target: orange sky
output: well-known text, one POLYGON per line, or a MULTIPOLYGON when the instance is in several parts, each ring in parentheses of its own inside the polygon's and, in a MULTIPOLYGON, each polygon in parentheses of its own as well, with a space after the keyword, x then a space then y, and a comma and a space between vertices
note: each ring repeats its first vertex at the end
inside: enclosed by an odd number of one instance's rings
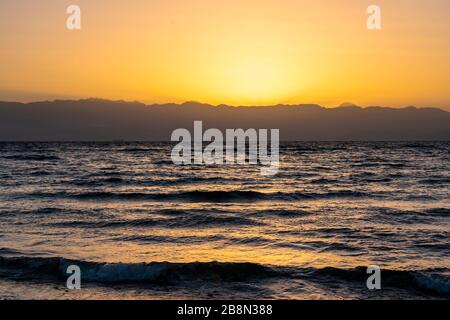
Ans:
POLYGON ((215 104, 223 103, 237 105, 291 103, 318 103, 328 107, 349 101, 360 105, 419 106, 436 106, 450 110, 449 84, 450 80, 450 2, 446 0, 379 0, 373 1, 351 0, 135 0, 92 0, 64 1, 0 0, 0 100, 26 101, 47 99, 95 97, 153 102, 179 102, 193 100, 215 104), (366 7, 373 2, 382 8, 382 31, 369 31, 366 27, 366 7), (78 4, 82 11, 82 31, 66 30, 66 9, 69 4, 78 4))

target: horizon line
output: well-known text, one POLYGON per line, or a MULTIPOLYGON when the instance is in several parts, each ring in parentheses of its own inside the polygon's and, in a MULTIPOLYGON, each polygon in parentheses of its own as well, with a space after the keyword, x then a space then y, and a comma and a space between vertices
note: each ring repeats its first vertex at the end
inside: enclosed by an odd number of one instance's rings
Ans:
POLYGON ((71 102, 78 102, 97 101, 117 103, 135 104, 139 104, 150 107, 153 106, 176 105, 181 106, 192 104, 214 107, 250 108, 253 107, 291 107, 314 106, 326 109, 351 108, 365 109, 374 108, 396 109, 400 110, 409 109, 437 109, 449 113, 445 108, 433 106, 434 107, 421 107, 413 105, 408 105, 396 107, 381 105, 372 105, 364 106, 347 102, 342 103, 336 106, 325 106, 318 103, 300 103, 288 104, 282 103, 266 105, 234 105, 222 103, 216 104, 191 100, 187 100, 183 102, 173 102, 151 103, 146 103, 139 100, 110 99, 95 97, 89 97, 87 98, 71 98, 63 99, 59 98, 42 100, 38 100, 26 102, 5 100, 0 100, 0 103, 12 103, 26 105, 40 103, 71 102))

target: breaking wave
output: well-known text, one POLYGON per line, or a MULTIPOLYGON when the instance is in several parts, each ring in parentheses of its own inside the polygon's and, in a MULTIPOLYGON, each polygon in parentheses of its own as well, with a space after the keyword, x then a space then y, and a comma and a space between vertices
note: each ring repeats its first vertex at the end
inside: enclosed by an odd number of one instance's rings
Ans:
MULTIPOLYGON (((181 285, 186 282, 196 281, 219 282, 235 282, 264 281, 272 278, 301 279, 313 282, 333 282, 340 281, 360 283, 365 284, 367 278, 366 267, 358 267, 350 269, 344 269, 331 267, 319 268, 306 268, 270 266, 245 262, 240 263, 206 262, 177 263, 167 262, 133 263, 110 263, 92 262, 67 259, 60 257, 37 257, 17 256, 17 252, 10 252, 3 248, 0 252, 7 255, 0 256, 0 274, 6 274, 5 271, 12 270, 11 277, 16 280, 61 280, 67 277, 66 270, 71 265, 76 265, 80 267, 83 281, 104 284, 123 283, 141 285, 181 285)), ((420 291, 446 296, 450 294, 450 277, 442 274, 449 271, 446 269, 431 269, 427 270, 382 270, 383 284, 384 288, 390 287, 420 291)))

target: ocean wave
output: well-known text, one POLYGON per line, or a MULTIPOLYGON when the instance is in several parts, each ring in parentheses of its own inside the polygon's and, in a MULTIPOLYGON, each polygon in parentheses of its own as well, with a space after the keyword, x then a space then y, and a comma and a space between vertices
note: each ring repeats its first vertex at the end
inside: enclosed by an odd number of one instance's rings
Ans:
POLYGON ((29 194, 28 196, 50 198, 73 198, 81 200, 108 200, 151 201, 169 201, 204 202, 243 202, 266 201, 288 201, 314 199, 339 198, 356 198, 373 196, 377 195, 370 195, 363 192, 348 190, 337 190, 321 193, 308 193, 294 192, 290 193, 280 192, 276 192, 268 193, 256 191, 194 191, 167 193, 115 192, 106 192, 100 191, 72 193, 66 192, 47 193, 43 192, 37 192, 29 194))
POLYGON ((103 263, 72 260, 59 257, 8 257, 0 256, 0 269, 12 269, 20 272, 19 279, 34 279, 38 276, 57 279, 65 278, 67 268, 71 265, 77 265, 81 270, 82 280, 87 282, 108 283, 172 284, 182 281, 190 281, 199 280, 219 282, 224 281, 246 281, 282 275, 270 267, 252 263, 232 263, 210 262, 177 263, 163 262, 137 263, 103 263))
MULTIPOLYGON (((4 277, 9 273, 3 271, 12 270, 10 277, 16 280, 31 280, 35 281, 52 279, 61 281, 67 278, 66 270, 71 265, 80 266, 82 281, 108 285, 120 283, 142 285, 180 285, 184 283, 194 281, 217 282, 255 282, 273 278, 300 279, 323 284, 332 283, 336 286, 336 281, 348 284, 353 283, 359 283, 364 286, 368 277, 367 272, 367 267, 359 267, 348 269, 329 267, 322 268, 302 267, 290 267, 272 266, 246 262, 196 262, 184 263, 162 262, 136 263, 107 263, 73 260, 60 257, 37 257, 19 256, 15 254, 10 256, 6 255, 0 255, 0 277, 4 277)), ((418 291, 447 297, 450 293, 450 280, 447 269, 410 270, 395 270, 381 269, 382 288, 394 288, 418 291)))
POLYGON ((437 275, 415 274, 414 279, 418 286, 427 290, 428 290, 442 294, 450 294, 450 277, 446 277, 437 275))
MULTIPOLYGON (((441 274, 449 271, 446 269, 410 270, 391 270, 381 269, 382 287, 386 288, 390 287, 413 290, 441 295, 446 295, 450 294, 450 277, 447 275, 441 274)), ((367 271, 367 267, 360 266, 352 269, 343 269, 331 267, 310 270, 309 272, 312 277, 339 279, 347 281, 353 281, 360 282, 365 284, 368 277, 367 271)))
POLYGON ((141 244, 154 243, 180 243, 185 244, 200 243, 204 243, 219 242, 228 244, 233 245, 237 244, 238 245, 271 245, 272 241, 268 238, 255 236, 256 237, 231 237, 219 235, 203 236, 171 236, 149 235, 133 235, 129 236, 120 236, 110 239, 114 242, 117 241, 121 241, 132 242, 141 244))
POLYGON ((437 200, 439 199, 435 196, 430 195, 426 194, 411 194, 404 196, 400 197, 396 197, 396 199, 400 200, 415 201, 428 201, 437 200))
POLYGON ((271 216, 292 218, 295 217, 300 217, 307 216, 312 214, 312 212, 301 210, 279 209, 266 209, 262 210, 259 210, 248 213, 251 216, 271 216))
POLYGON ((128 147, 130 148, 125 148, 117 150, 118 151, 128 153, 145 153, 159 151, 159 149, 155 148, 134 147, 133 147, 128 147))
POLYGON ((418 183, 422 184, 437 185, 443 185, 450 184, 450 178, 447 178, 442 177, 438 178, 431 178, 419 180, 418 183))
POLYGON ((141 244, 146 243, 144 244, 151 243, 180 243, 187 244, 198 243, 227 240, 228 238, 220 235, 208 236, 169 236, 147 235, 133 235, 129 236, 119 236, 110 240, 114 242, 119 241, 133 242, 141 244))
POLYGON ((110 177, 100 178, 93 180, 95 179, 86 179, 84 178, 71 180, 69 183, 78 186, 84 186, 88 187, 99 186, 108 185, 125 184, 126 182, 127 181, 117 176, 112 176, 110 177))
POLYGON ((364 218, 368 221, 373 221, 374 217, 378 221, 384 223, 393 224, 391 223, 406 224, 411 225, 419 223, 428 224, 432 224, 436 223, 436 218, 447 217, 450 215, 450 210, 445 208, 436 208, 421 210, 412 211, 408 210, 401 210, 393 208, 379 207, 372 208, 374 215, 369 215, 364 218))
POLYGON ((447 241, 448 234, 446 238, 444 241, 439 242, 435 241, 426 243, 427 242, 418 243, 414 245, 415 247, 419 248, 424 249, 429 253, 433 251, 434 251, 442 255, 449 256, 450 256, 450 244, 448 240, 447 241))
POLYGON ((174 165, 173 161, 171 160, 158 160, 154 162, 154 164, 163 166, 164 165, 174 165))
POLYGON ((48 224, 55 227, 96 228, 110 228, 133 227, 154 227, 161 226, 170 228, 211 227, 222 227, 231 225, 240 226, 246 226, 265 225, 262 222, 247 218, 227 215, 227 216, 192 214, 191 215, 172 218, 146 218, 130 220, 96 221, 79 221, 53 222, 48 224))
POLYGON ((428 144, 420 143, 408 143, 406 144, 400 145, 397 147, 416 149, 436 149, 438 150, 442 148, 437 144, 435 143, 426 143, 428 144))
POLYGON ((36 177, 44 176, 48 176, 53 174, 55 173, 47 170, 35 170, 37 171, 33 171, 26 174, 29 174, 31 176, 38 176, 36 177))
POLYGON ((31 154, 20 154, 15 155, 4 155, 3 157, 4 159, 22 161, 52 161, 59 160, 61 159, 57 156, 53 155, 31 154))
MULTIPOLYGON (((15 216, 34 215, 38 216, 40 215, 44 216, 59 215, 65 215, 63 216, 72 215, 77 215, 82 216, 86 215, 86 211, 81 209, 62 208, 52 207, 41 207, 43 208, 29 209, 24 209, 4 210, 0 210, 0 214, 3 216, 15 216)), ((97 209, 91 209, 90 214, 94 213, 98 211, 97 209)))
POLYGON ((224 184, 232 182, 240 182, 240 179, 231 177, 205 177, 200 176, 192 177, 170 178, 141 178, 137 176, 130 175, 129 173, 111 172, 105 172, 104 175, 95 174, 93 175, 84 176, 68 180, 66 184, 84 187, 111 186, 119 185, 138 186, 172 186, 213 183, 222 183, 224 184))
POLYGON ((309 183, 314 184, 334 184, 339 183, 339 181, 334 179, 318 178, 319 179, 314 179, 309 181, 309 183))
POLYGON ((424 213, 428 215, 440 217, 446 217, 450 216, 450 208, 433 208, 429 209, 426 209, 424 213))

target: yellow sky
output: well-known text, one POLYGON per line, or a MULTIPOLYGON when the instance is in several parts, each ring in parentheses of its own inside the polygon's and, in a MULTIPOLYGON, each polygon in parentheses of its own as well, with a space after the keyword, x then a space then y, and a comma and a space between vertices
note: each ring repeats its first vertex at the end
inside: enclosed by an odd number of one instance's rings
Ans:
POLYGON ((237 105, 292 103, 318 103, 328 107, 349 101, 360 105, 419 106, 435 106, 450 109, 449 85, 450 81, 450 2, 446 0, 377 0, 372 2, 359 0, 134 0, 94 0, 62 1, 0 0, 0 100, 30 101, 44 99, 98 97, 110 99, 139 100, 146 102, 179 102, 193 100, 215 104, 223 103, 237 105), (82 28, 79 32, 66 30, 66 9, 69 4, 78 4, 82 11, 82 28), (367 6, 372 3, 380 5, 382 12, 382 31, 369 31, 366 26, 367 6))

